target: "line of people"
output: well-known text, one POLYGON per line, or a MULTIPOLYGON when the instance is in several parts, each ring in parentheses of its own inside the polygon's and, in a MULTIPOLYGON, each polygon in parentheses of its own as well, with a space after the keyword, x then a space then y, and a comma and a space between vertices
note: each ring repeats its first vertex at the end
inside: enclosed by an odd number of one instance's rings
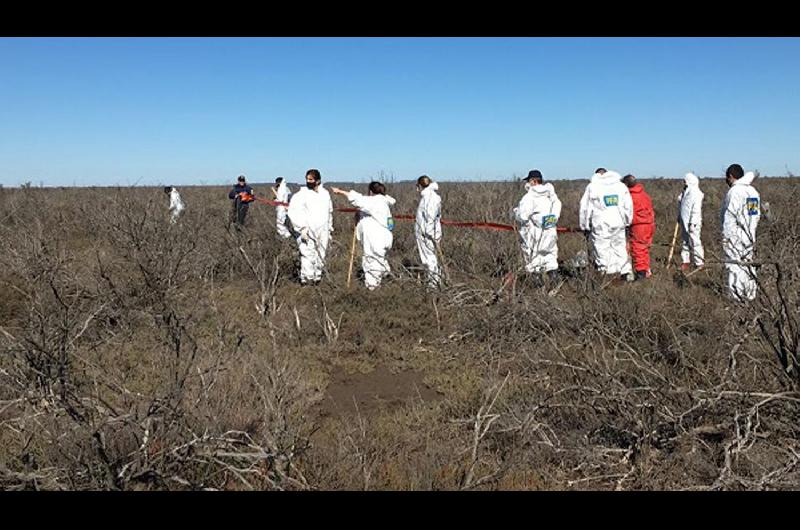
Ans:
MULTIPOLYGON (((587 239, 593 266, 600 273, 619 276, 627 281, 644 280, 652 275, 649 254, 655 232, 655 214, 651 198, 634 176, 598 168, 585 189, 579 205, 579 225, 587 239)), ((306 187, 293 195, 281 176, 272 191, 276 201, 289 204, 275 207, 278 237, 296 239, 300 255, 300 280, 302 284, 316 284, 321 280, 333 227, 333 202, 317 169, 310 169, 305 175, 306 187)), ((726 169, 726 182, 730 188, 724 199, 721 212, 722 245, 729 297, 738 300, 753 300, 756 295, 756 273, 752 265, 756 231, 761 210, 760 195, 752 185, 755 175, 735 163, 726 169)), ((525 194, 511 213, 517 225, 526 271, 554 283, 558 281, 558 225, 563 207, 552 183, 546 183, 540 170, 531 170, 524 179, 525 194)), ((357 211, 355 237, 361 244, 365 285, 371 290, 376 289, 391 271, 387 255, 392 246, 394 222, 391 211, 396 202, 387 192, 383 183, 372 181, 366 195, 333 187, 331 191, 346 198, 357 211)), ((415 238, 419 257, 427 272, 426 285, 435 288, 442 285, 439 245, 442 239, 441 216, 442 199, 437 192, 439 185, 424 174, 416 180, 416 188, 420 196, 415 219, 415 238)), ((686 173, 684 189, 678 198, 677 222, 681 231, 681 270, 688 270, 692 264, 699 269, 705 267, 704 250, 701 237, 703 195, 696 174, 686 173)), ((256 196, 243 175, 228 195, 232 202, 232 222, 243 226, 249 204, 256 196)), ((185 207, 175 187, 166 187, 164 191, 170 194, 171 223, 175 223, 185 207)))
MULTIPOLYGON (((627 280, 644 280, 652 275, 649 254, 655 232, 655 214, 651 199, 633 174, 622 177, 616 172, 597 168, 580 201, 579 218, 580 228, 586 235, 595 269, 608 275, 618 274, 627 280)), ((728 297, 741 301, 755 299, 757 290, 756 271, 749 263, 753 261, 757 227, 761 212, 760 194, 752 185, 755 176, 753 172, 745 172, 739 164, 732 164, 726 171, 726 182, 729 187, 721 209, 722 244, 728 297)), ((527 192, 513 212, 517 221, 528 272, 555 275, 558 268, 557 225, 562 206, 551 184, 544 184, 541 172, 533 169, 525 179, 527 192)), ((687 271, 693 263, 698 270, 704 267, 704 250, 701 238, 703 193, 700 189, 698 176, 688 172, 684 178, 684 190, 678 198, 679 205, 677 222, 681 230, 681 269, 687 271)))
MULTIPOLYGON (((597 269, 608 274, 619 273, 630 279, 631 268, 636 271, 635 279, 645 279, 651 275, 649 253, 655 231, 655 217, 651 199, 632 174, 621 178, 619 174, 599 168, 595 173, 582 198, 580 210, 580 226, 587 234, 594 252, 594 260, 597 269), (628 253, 625 248, 625 231, 627 231, 628 253)), ((754 267, 748 264, 754 257, 756 230, 761 213, 760 195, 752 185, 755 175, 752 171, 745 173, 739 163, 727 167, 725 179, 729 189, 724 198, 721 211, 721 235, 728 296, 734 300, 747 301, 755 299, 757 290, 756 272, 754 267)), ((703 193, 700 189, 698 177, 690 172, 684 176, 684 190, 678 198, 679 205, 677 223, 681 231, 681 269, 685 271, 693 265, 698 269, 704 268, 704 250, 701 237, 703 193)))

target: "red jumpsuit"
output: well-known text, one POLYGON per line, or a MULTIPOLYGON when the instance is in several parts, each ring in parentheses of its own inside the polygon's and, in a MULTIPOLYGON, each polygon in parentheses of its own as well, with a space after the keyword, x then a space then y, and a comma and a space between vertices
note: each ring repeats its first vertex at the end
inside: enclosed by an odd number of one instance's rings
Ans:
POLYGON ((629 247, 633 263, 633 267, 636 272, 644 271, 650 276, 650 261, 649 252, 655 231, 655 217, 651 199, 639 182, 628 188, 632 198, 634 212, 629 234, 629 247))

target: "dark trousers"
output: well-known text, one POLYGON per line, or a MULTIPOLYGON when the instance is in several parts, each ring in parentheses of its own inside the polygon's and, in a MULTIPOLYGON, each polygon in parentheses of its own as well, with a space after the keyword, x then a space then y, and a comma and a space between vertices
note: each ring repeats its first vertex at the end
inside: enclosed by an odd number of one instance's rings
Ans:
POLYGON ((249 207, 249 203, 243 203, 240 199, 236 198, 233 202, 231 214, 231 222, 241 225, 244 225, 245 220, 249 207))

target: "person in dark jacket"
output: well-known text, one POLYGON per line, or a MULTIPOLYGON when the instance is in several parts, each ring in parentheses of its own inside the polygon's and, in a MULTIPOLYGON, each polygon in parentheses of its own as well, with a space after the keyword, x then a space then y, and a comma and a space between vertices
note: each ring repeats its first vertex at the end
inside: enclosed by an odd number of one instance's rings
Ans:
POLYGON ((247 184, 244 176, 240 175, 237 180, 237 184, 232 188, 228 195, 229 199, 233 201, 232 205, 231 222, 235 223, 239 226, 243 226, 245 221, 250 202, 254 200, 255 195, 252 187, 247 184))
POLYGON ((651 199, 641 184, 637 182, 635 176, 628 174, 623 178, 623 182, 628 188, 632 198, 634 211, 629 234, 629 244, 634 270, 636 274, 636 280, 643 280, 651 276, 649 251, 651 247, 655 230, 655 215, 651 199))

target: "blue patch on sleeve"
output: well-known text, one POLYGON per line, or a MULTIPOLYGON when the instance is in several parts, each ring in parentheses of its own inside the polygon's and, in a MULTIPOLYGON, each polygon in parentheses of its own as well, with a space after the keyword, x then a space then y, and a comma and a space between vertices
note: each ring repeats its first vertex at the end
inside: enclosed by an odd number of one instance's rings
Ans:
POLYGON ((387 228, 391 231, 393 231, 395 224, 393 217, 388 217, 387 220, 387 228))
POLYGON ((616 195, 608 195, 603 197, 604 202, 606 206, 616 206, 619 204, 619 200, 618 195, 614 194, 616 195))
POLYGON ((556 216, 552 214, 542 216, 542 228, 547 229, 552 228, 556 226, 557 222, 556 216))
POLYGON ((759 214, 759 199, 754 197, 750 197, 746 199, 746 206, 748 215, 753 216, 759 214))

